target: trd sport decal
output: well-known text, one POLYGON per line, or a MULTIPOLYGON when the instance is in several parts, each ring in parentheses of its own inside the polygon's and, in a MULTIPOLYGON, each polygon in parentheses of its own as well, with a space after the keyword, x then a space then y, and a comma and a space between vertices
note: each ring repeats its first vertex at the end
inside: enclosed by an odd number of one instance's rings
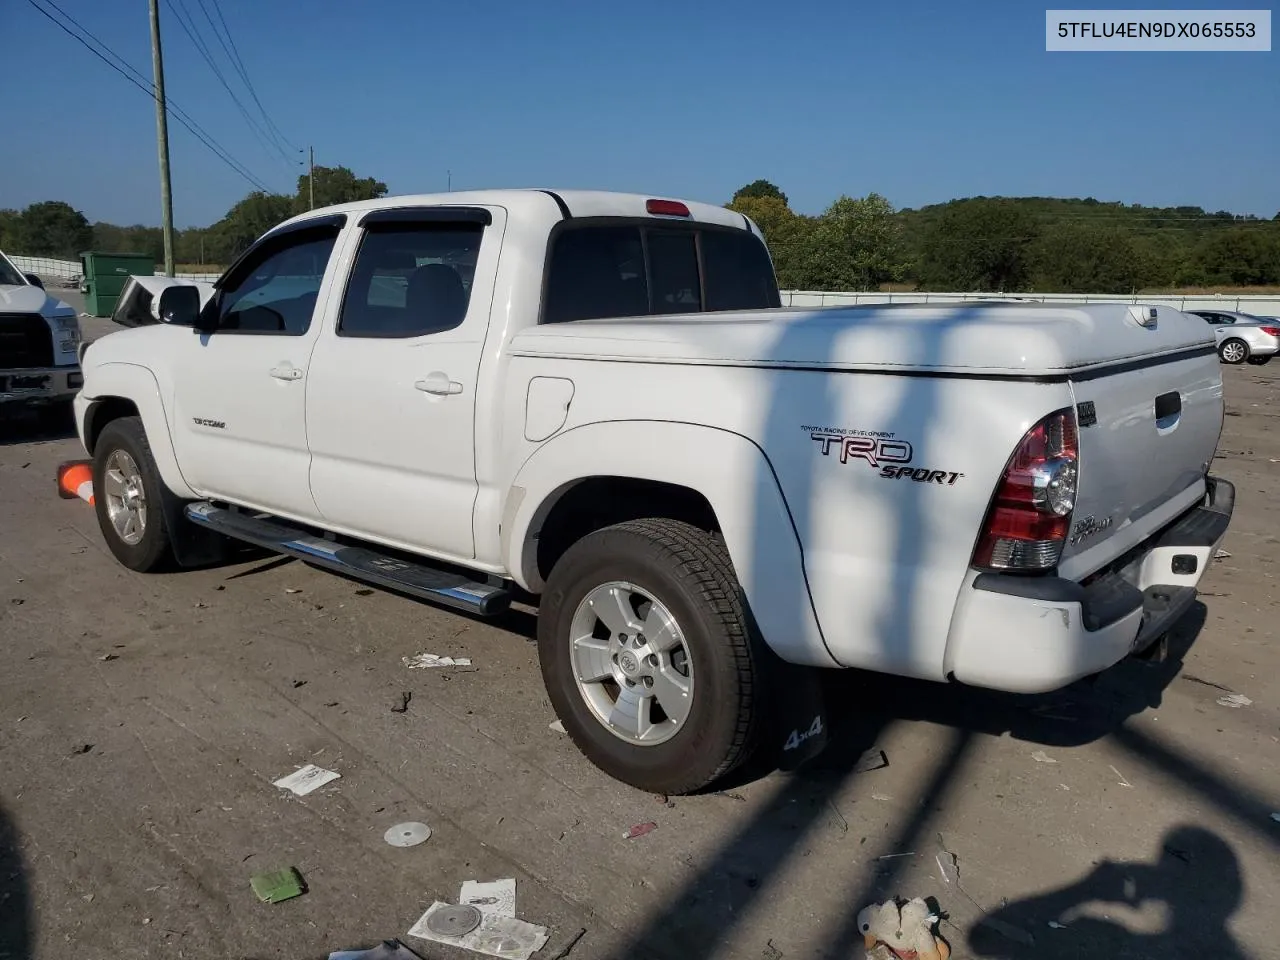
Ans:
POLYGON ((916 482, 954 485, 964 473, 911 465, 914 451, 909 442, 895 438, 895 433, 854 430, 842 430, 804 426, 804 430, 810 434, 811 439, 819 444, 822 457, 829 457, 835 449, 842 464, 861 460, 880 472, 879 476, 886 479, 910 479, 916 482))

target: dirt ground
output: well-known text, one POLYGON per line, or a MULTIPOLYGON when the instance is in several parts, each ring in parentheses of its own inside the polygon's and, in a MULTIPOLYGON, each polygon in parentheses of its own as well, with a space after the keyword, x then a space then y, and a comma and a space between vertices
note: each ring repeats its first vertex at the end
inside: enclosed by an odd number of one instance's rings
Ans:
POLYGON ((516 878, 518 915, 551 931, 540 960, 554 960, 577 934, 570 959, 861 958, 857 910, 889 895, 936 897, 955 958, 1278 958, 1280 942, 1280 688, 1275 587, 1280 515, 1273 506, 1279 449, 1276 364, 1226 369, 1229 412, 1215 470, 1237 484, 1238 504, 1226 549, 1203 582, 1202 602, 1180 626, 1165 662, 1130 662, 1057 694, 1030 699, 852 673, 832 678, 840 705, 830 750, 807 768, 668 803, 606 779, 555 731, 533 652, 531 616, 517 612, 497 624, 477 621, 280 559, 161 576, 132 575, 109 557, 89 506, 55 497, 54 465, 80 453, 65 424, 6 423, 0 452, 0 958, 317 958, 398 935, 424 958, 476 956, 404 936, 433 899, 455 901, 462 881, 516 878), (279 905, 258 903, 248 885, 253 872, 293 865, 309 892, 279 905), (309 761, 340 772, 342 778, 301 799, 271 783, 309 761), (389 825, 424 820, 435 832, 424 845, 399 850, 382 841, 389 825), (472 657, 472 667, 407 671, 400 658, 421 652, 472 657), (882 749, 889 765, 855 773, 860 756, 882 749), (653 820, 658 828, 635 840, 622 839, 630 826, 653 820), (1239 708, 1218 704, 1230 692, 1252 700, 1239 708))

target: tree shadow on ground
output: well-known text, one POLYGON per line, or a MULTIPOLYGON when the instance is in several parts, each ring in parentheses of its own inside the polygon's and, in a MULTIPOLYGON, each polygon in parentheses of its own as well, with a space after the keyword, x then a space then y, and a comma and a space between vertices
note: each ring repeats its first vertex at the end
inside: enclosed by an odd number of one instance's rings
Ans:
POLYGON ((51 442, 77 438, 77 434, 72 410, 69 404, 34 405, 20 402, 0 404, 0 446, 14 446, 23 444, 51 442))
MULTIPOLYGON (((874 776, 874 770, 859 772, 888 728, 901 721, 922 721, 945 728, 946 745, 923 790, 884 835, 856 839, 865 868, 848 897, 848 916, 821 919, 832 931, 822 956, 843 959, 855 955, 862 941, 855 920, 859 907, 900 893, 897 884, 909 858, 894 856, 915 849, 930 836, 931 823, 965 780, 963 773, 983 737, 1009 735, 1028 742, 1061 747, 1079 746, 1107 737, 1122 738, 1127 720, 1162 701, 1164 690, 1179 674, 1183 660, 1205 622, 1205 608, 1198 603, 1174 626, 1162 656, 1150 660, 1128 659, 1105 672, 1048 695, 1022 696, 855 671, 832 672, 824 676, 831 738, 827 750, 800 769, 786 775, 767 805, 746 821, 708 858, 696 864, 696 872, 631 941, 636 955, 701 960, 722 955, 720 943, 726 932, 759 905, 784 865, 810 843, 806 835, 836 816, 831 803, 855 777, 874 776)), ((1182 771, 1183 780, 1212 794, 1218 781, 1208 773, 1209 788, 1197 783, 1190 772, 1182 771)), ((736 780, 736 784, 769 773, 758 766, 736 780)), ((1212 846, 1205 845, 1206 864, 1217 864, 1212 846)), ((730 791, 735 782, 725 782, 719 789, 730 791)), ((1085 952, 1073 956, 1112 956, 1085 952)))
POLYGON ((1246 956, 1228 929, 1228 922, 1243 900, 1243 881, 1238 860, 1231 847, 1216 834, 1196 826, 1181 826, 1166 833, 1153 863, 1101 861, 1090 873, 1071 885, 1014 902, 986 916, 969 931, 968 948, 984 960, 1072 960, 1095 957, 1110 960, 1136 960, 1213 957, 1217 960, 1243 960, 1246 956), (1015 942, 1001 928, 1028 932, 1034 943, 1015 942))
POLYGON ((0 804, 0 959, 25 960, 33 955, 34 934, 31 897, 27 873, 19 847, 19 837, 16 827, 4 808, 0 804))

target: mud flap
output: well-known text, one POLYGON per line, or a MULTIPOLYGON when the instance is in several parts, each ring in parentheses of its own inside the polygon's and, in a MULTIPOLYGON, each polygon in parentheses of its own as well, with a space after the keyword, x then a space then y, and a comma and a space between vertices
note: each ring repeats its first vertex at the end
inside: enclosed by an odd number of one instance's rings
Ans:
POLYGON ((793 770, 822 753, 828 742, 829 721, 826 712, 820 671, 816 668, 780 663, 776 667, 775 703, 776 707, 774 733, 776 744, 778 769, 786 771, 793 770))
POLYGON ((235 545, 232 540, 212 530, 202 527, 188 519, 185 511, 186 503, 171 494, 166 490, 162 496, 162 504, 175 562, 182 568, 202 567, 223 563, 229 560, 235 545))

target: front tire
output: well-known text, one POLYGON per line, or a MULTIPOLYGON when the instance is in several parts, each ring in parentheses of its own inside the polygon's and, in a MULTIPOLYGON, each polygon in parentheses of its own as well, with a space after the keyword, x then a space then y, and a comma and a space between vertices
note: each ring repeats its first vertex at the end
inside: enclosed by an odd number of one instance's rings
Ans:
POLYGON ((154 462, 141 420, 137 417, 124 417, 111 422, 104 428, 95 445, 93 471, 93 481, 95 508, 100 528, 111 552, 121 564, 136 572, 150 572, 166 568, 173 563, 172 547, 162 502, 167 493, 154 462))
POLYGON ((1249 347, 1243 340, 1236 338, 1231 338, 1223 342, 1219 349, 1220 360, 1228 364, 1237 365, 1242 363, 1249 358, 1249 347))
POLYGON ((548 694, 565 730, 588 759, 610 776, 643 790, 663 794, 685 794, 702 788, 726 775, 750 756, 759 737, 762 646, 746 613, 730 560, 720 537, 683 522, 654 518, 624 522, 589 534, 569 548, 553 568, 542 596, 538 625, 539 658, 548 694))

